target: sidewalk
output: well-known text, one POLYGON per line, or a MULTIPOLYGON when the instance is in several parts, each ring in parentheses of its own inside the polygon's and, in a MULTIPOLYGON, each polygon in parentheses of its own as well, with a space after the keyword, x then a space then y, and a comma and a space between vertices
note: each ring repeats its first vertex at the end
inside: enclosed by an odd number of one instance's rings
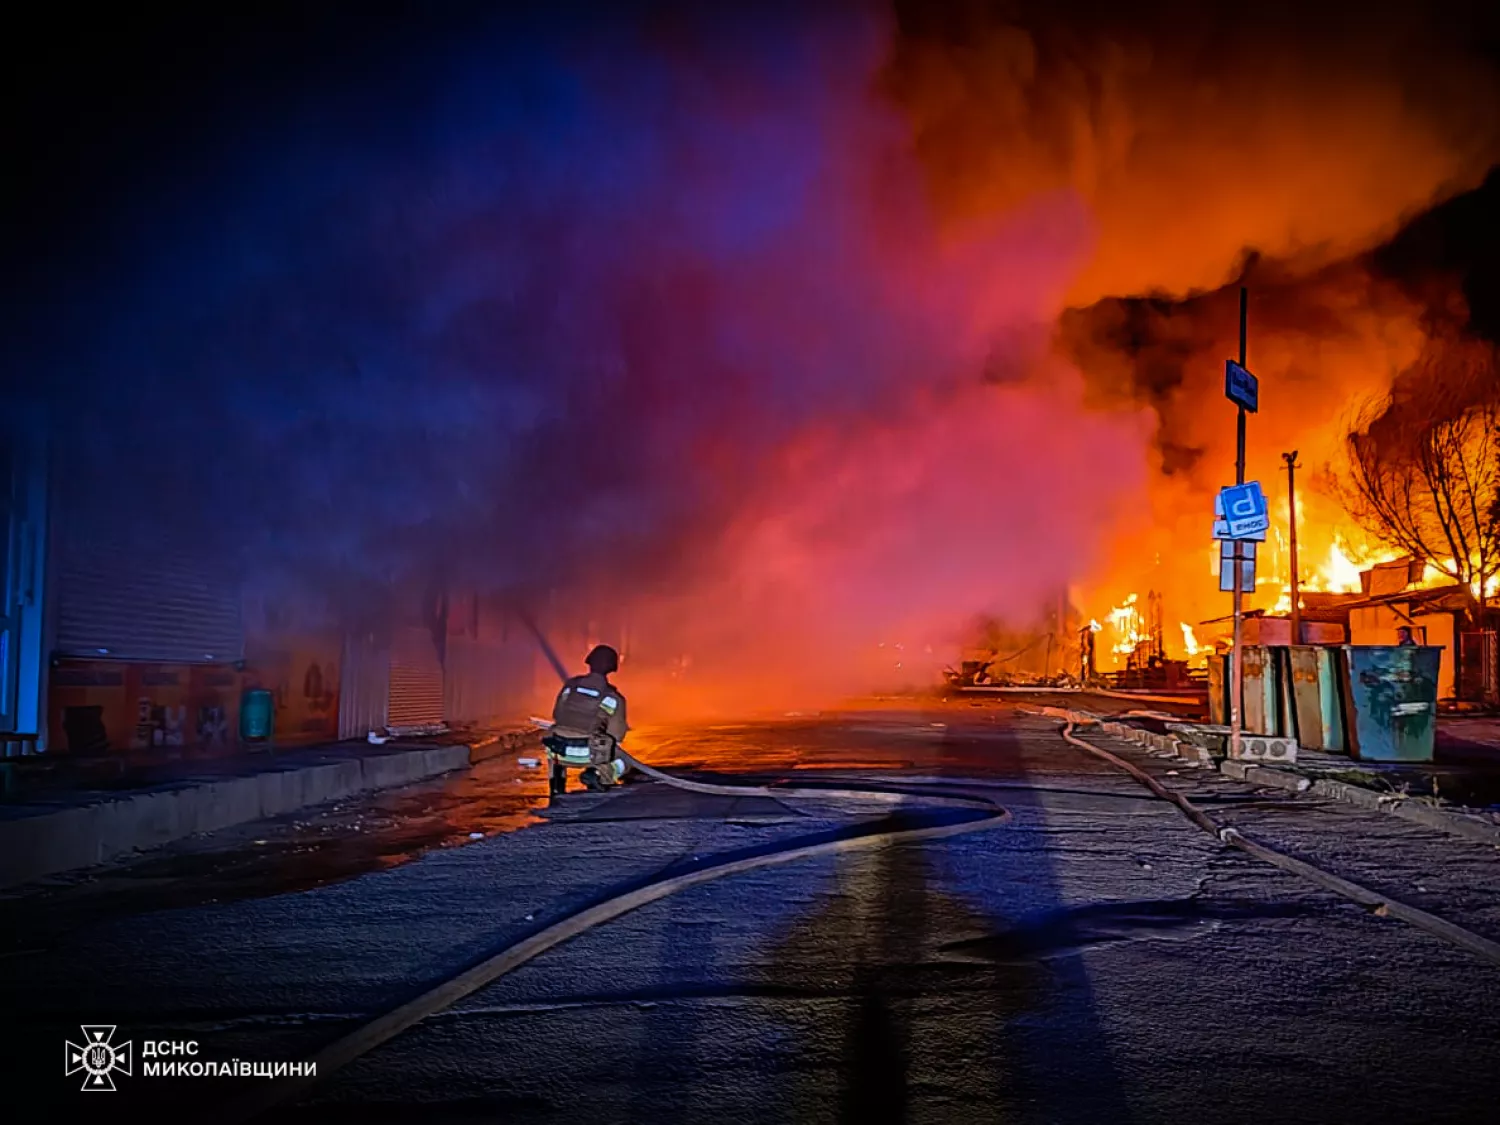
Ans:
POLYGON ((163 763, 132 769, 101 788, 71 789, 55 784, 0 806, 0 888, 91 866, 195 835, 285 814, 365 792, 394 788, 464 768, 497 753, 533 746, 537 733, 528 727, 491 733, 450 736, 439 740, 399 740, 377 746, 355 741, 299 750, 163 763))
POLYGON ((1432 763, 1360 761, 1347 755, 1297 748, 1295 760, 1280 762, 1227 759, 1225 728, 1139 715, 1103 716, 1053 708, 1054 713, 1077 722, 1098 721, 1104 731, 1137 742, 1151 750, 1188 761, 1190 765, 1215 769, 1229 776, 1379 811, 1500 848, 1500 722, 1492 718, 1440 718, 1432 763))
POLYGON ((1483 767, 1500 768, 1500 717, 1452 717, 1440 716, 1438 720, 1435 754, 1438 760, 1483 767))

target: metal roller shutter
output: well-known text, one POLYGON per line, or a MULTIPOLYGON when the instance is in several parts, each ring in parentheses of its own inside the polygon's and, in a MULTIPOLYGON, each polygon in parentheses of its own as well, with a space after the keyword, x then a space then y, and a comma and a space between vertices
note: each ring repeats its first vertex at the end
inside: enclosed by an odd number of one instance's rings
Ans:
POLYGON ((444 674, 430 630, 418 627, 399 630, 394 638, 390 659, 388 726, 394 730, 442 725, 444 717, 444 674))
POLYGON ((173 663, 232 663, 245 657, 239 586, 225 567, 203 557, 190 543, 168 542, 146 529, 111 528, 93 520, 73 519, 58 529, 56 652, 60 655, 173 663))

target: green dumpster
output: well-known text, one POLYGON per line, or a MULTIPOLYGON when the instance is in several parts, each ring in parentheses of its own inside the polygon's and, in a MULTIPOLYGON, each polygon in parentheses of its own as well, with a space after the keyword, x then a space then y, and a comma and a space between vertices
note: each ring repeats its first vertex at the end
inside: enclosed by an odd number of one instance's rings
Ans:
POLYGON ((1310 748, 1342 753, 1346 748, 1341 685, 1341 672, 1345 663, 1342 652, 1332 647, 1320 647, 1317 651, 1317 688, 1321 727, 1321 743, 1310 748))
POLYGON ((242 740, 248 742, 256 742, 268 740, 272 734, 274 718, 273 698, 271 692, 263 689, 254 689, 245 692, 241 704, 240 732, 242 740))
POLYGON ((1431 762, 1434 755, 1437 687, 1442 648, 1438 646, 1344 646, 1345 729, 1350 752, 1357 759, 1374 761, 1431 762))

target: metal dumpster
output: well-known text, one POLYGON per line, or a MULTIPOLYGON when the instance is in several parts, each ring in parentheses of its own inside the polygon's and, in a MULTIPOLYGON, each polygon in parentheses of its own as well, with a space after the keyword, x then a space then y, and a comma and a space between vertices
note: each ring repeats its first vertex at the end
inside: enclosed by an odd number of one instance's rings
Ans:
POLYGON ((1296 739, 1300 747, 1311 749, 1325 749, 1319 689, 1318 665, 1320 649, 1313 646, 1296 645, 1288 648, 1288 685, 1290 696, 1289 714, 1293 720, 1288 734, 1296 739))
POLYGON ((1442 650, 1441 646, 1351 646, 1342 646, 1345 726, 1349 750, 1357 759, 1374 761, 1429 762, 1434 757, 1437 685, 1442 650))
POLYGON ((1273 650, 1267 646, 1245 645, 1242 652, 1244 711, 1242 727, 1245 733, 1277 737, 1282 733, 1278 719, 1278 695, 1273 650))
POLYGON ((1275 695, 1277 706, 1277 733, 1281 736, 1295 740, 1297 736, 1297 719, 1291 661, 1291 647, 1286 645, 1272 647, 1272 652, 1275 677, 1275 695))
POLYGON ((1317 691, 1321 725, 1321 746, 1310 747, 1332 752, 1344 752, 1347 747, 1344 722, 1342 673, 1345 663, 1342 652, 1335 647, 1319 647, 1317 651, 1317 691))
POLYGON ((1207 664, 1210 724, 1218 726, 1227 726, 1229 722, 1228 699, 1229 701, 1230 656, 1215 654, 1209 657, 1207 664))

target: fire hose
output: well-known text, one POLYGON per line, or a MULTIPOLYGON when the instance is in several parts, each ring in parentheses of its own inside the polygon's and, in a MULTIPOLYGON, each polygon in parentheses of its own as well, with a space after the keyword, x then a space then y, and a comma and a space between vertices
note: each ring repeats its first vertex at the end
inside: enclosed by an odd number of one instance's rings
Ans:
MULTIPOLYGON (((204 1125, 234 1125, 251 1120, 303 1094, 318 1082, 431 1016, 532 961, 540 955, 607 922, 685 890, 734 875, 813 858, 959 836, 1009 823, 1011 812, 989 798, 977 794, 938 792, 928 785, 883 786, 855 783, 847 788, 725 784, 688 780, 658 770, 619 750, 627 765, 668 786, 702 794, 734 797, 850 799, 901 805, 914 798, 926 803, 964 806, 981 812, 973 818, 918 827, 880 827, 890 820, 877 821, 873 829, 840 832, 829 838, 791 840, 756 853, 714 857, 705 865, 620 891, 508 945, 332 1043, 312 1057, 312 1073, 277 1079, 254 1093, 215 1112, 204 1125)), ((542 632, 528 616, 520 614, 562 681, 568 673, 542 632)))

